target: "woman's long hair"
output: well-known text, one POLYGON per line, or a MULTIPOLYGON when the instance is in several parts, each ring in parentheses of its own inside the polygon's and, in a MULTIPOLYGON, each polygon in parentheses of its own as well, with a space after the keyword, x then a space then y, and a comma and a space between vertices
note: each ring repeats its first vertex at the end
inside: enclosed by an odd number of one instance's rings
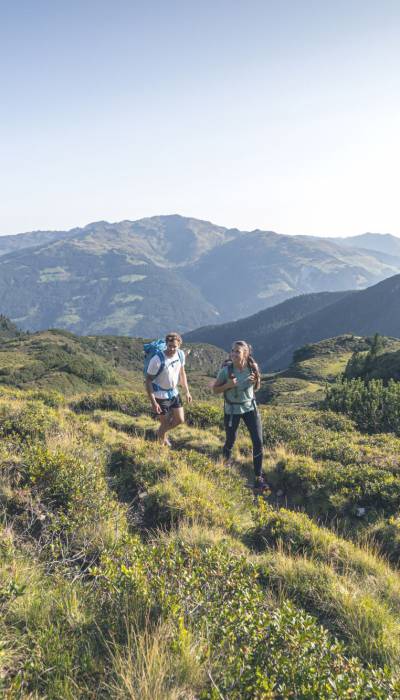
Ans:
POLYGON ((238 345, 243 347, 246 355, 246 359, 247 365, 251 372, 255 375, 256 379, 254 386, 254 390, 256 391, 260 388, 261 382, 261 373, 259 368, 252 354, 253 352, 252 346, 245 341, 241 340, 237 340, 239 341, 234 341, 233 346, 238 345))

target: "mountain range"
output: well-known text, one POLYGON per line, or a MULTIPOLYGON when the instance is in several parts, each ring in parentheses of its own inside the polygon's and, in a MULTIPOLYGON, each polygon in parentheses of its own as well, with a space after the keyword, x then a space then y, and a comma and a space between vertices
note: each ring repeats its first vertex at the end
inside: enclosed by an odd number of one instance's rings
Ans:
POLYGON ((277 370, 287 367, 291 362, 294 350, 305 344, 315 343, 324 339, 346 334, 354 334, 358 336, 367 336, 377 333, 388 336, 400 337, 400 275, 396 275, 366 289, 339 293, 325 293, 300 296, 236 322, 201 328, 184 335, 187 342, 203 342, 212 343, 228 350, 235 339, 244 338, 253 345, 255 355, 264 371, 277 370))
POLYGON ((243 231, 218 226, 206 221, 172 215, 115 223, 97 222, 67 231, 37 231, 0 238, 0 311, 24 329, 35 330, 51 327, 63 328, 79 334, 111 334, 153 337, 173 328, 182 332, 202 326, 230 321, 273 306, 297 295, 324 292, 340 292, 344 289, 361 289, 400 272, 400 240, 390 235, 366 234, 347 239, 330 239, 307 236, 284 236, 271 231, 243 231))

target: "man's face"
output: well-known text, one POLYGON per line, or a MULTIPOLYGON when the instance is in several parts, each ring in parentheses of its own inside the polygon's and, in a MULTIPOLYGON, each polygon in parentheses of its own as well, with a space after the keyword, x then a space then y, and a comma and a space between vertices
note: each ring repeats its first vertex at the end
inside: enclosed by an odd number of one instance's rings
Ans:
POLYGON ((166 351, 168 355, 172 355, 176 352, 179 347, 179 342, 175 339, 167 339, 166 342, 167 346, 167 350, 166 351))

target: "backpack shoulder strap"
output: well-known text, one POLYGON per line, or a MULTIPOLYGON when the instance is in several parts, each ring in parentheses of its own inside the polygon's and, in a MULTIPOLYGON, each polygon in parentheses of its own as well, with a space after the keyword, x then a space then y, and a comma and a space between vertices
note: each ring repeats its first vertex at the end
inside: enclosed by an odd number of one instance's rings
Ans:
POLYGON ((183 367, 185 363, 184 358, 184 354, 182 350, 180 349, 177 350, 180 362, 182 367, 183 367))
POLYGON ((165 356, 163 351, 159 350, 155 353, 154 357, 157 356, 160 360, 160 366, 156 373, 153 377, 154 379, 162 372, 165 367, 165 356))
POLYGON ((231 360, 229 360, 225 365, 227 369, 229 378, 231 379, 235 376, 234 373, 233 364, 231 360))

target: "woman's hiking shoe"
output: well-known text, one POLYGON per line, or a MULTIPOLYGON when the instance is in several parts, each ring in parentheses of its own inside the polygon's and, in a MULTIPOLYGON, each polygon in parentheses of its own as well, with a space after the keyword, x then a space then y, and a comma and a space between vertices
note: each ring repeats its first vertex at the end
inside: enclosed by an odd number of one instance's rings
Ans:
POLYGON ((266 483, 263 477, 261 475, 260 477, 256 477, 254 483, 254 491, 258 493, 262 493, 268 488, 266 483))
POLYGON ((223 461, 223 465, 226 467, 232 467, 234 464, 234 460, 231 458, 224 458, 223 461))

